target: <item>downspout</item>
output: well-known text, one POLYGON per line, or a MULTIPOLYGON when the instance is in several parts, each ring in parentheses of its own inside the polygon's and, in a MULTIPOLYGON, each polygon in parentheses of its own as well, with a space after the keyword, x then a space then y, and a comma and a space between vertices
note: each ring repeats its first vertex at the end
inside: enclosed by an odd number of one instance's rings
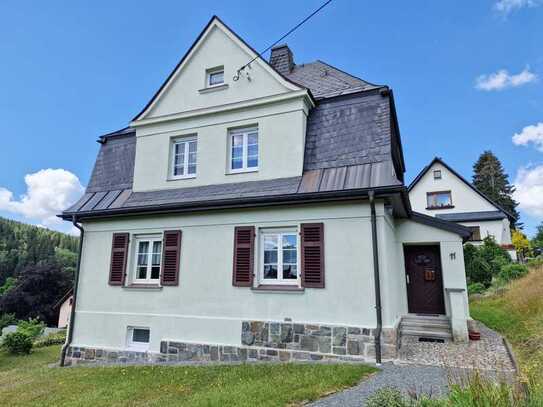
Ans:
POLYGON ((76 268, 74 284, 73 293, 72 305, 71 309, 67 335, 66 341, 62 348, 61 355, 60 364, 61 368, 65 366, 65 360, 67 351, 72 341, 75 317, 76 299, 77 299, 78 285, 79 276, 81 263, 84 234, 84 229, 77 223, 77 219, 74 214, 72 217, 72 223, 76 228, 80 230, 80 235, 77 266, 76 268))
POLYGON ((371 214, 372 240, 374 272, 375 296, 375 304, 377 324, 374 337, 375 337, 375 344, 376 364, 381 365, 381 344, 382 320, 381 292, 380 285, 379 258, 377 232, 377 227, 376 216, 374 191, 372 190, 368 193, 370 202, 371 214))

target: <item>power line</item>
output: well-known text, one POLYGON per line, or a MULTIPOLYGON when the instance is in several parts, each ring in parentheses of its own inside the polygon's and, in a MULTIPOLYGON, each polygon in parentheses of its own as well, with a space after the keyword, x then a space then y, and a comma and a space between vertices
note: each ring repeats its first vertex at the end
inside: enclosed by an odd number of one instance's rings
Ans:
POLYGON ((328 0, 324 3, 317 9, 309 15, 280 38, 261 52, 259 53, 250 61, 237 70, 237 72, 233 79, 234 81, 238 80, 241 72, 253 62, 260 57, 269 50, 284 39, 289 35, 296 30, 320 11, 329 4, 333 0, 328 0))

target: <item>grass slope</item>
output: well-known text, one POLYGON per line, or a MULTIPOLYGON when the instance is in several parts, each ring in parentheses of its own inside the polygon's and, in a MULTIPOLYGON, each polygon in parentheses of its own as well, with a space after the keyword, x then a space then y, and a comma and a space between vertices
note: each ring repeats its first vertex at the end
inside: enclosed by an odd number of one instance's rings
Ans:
POLYGON ((188 406, 276 406, 295 405, 305 400, 314 400, 326 394, 354 385, 374 371, 371 367, 358 364, 257 364, 210 366, 145 366, 52 368, 47 366, 57 361, 60 350, 59 345, 34 350, 30 356, 12 356, 0 352, 0 399, 2 405, 16 406, 21 405, 44 406, 102 406, 160 406, 165 405, 188 406))
POLYGON ((524 372, 539 382, 543 384, 543 266, 538 268, 532 268, 528 275, 511 283, 505 291, 474 301, 470 303, 470 311, 473 318, 481 321, 491 328, 503 334, 512 344, 524 372))

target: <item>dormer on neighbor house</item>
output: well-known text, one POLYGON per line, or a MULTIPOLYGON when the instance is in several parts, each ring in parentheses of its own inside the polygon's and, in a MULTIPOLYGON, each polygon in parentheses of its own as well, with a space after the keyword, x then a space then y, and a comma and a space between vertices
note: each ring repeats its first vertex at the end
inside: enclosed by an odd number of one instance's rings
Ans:
POLYGON ((513 216, 491 200, 455 171, 441 159, 436 157, 432 162, 421 171, 409 187, 409 196, 413 210, 448 221, 455 222, 468 227, 473 232, 469 242, 479 245, 486 236, 493 236, 498 243, 511 250, 511 239, 510 222, 513 216))

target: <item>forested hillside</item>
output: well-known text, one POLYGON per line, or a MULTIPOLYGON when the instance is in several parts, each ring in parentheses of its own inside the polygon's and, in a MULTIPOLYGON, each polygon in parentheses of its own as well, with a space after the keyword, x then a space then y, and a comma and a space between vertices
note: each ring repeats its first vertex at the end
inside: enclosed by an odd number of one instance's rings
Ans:
POLYGON ((43 228, 5 219, 0 218, 0 316, 4 314, 12 314, 19 319, 25 319, 31 317, 37 317, 50 324, 54 323, 55 313, 51 306, 71 287, 77 259, 78 238, 43 228))

